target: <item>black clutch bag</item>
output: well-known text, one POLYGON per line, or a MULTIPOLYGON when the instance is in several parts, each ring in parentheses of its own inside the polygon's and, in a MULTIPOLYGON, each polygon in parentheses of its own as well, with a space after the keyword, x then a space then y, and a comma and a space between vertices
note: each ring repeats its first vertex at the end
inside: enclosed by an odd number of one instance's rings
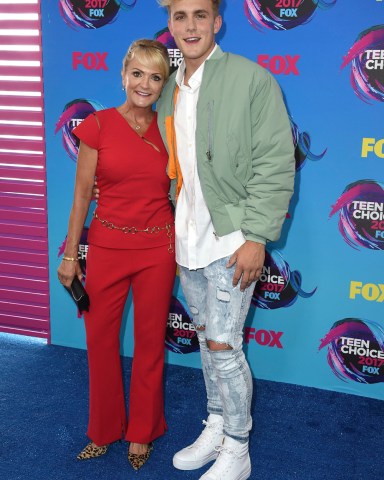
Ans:
POLYGON ((89 311, 90 302, 89 297, 83 285, 76 275, 75 276, 69 289, 67 289, 71 295, 73 299, 76 304, 80 314, 84 311, 89 311))

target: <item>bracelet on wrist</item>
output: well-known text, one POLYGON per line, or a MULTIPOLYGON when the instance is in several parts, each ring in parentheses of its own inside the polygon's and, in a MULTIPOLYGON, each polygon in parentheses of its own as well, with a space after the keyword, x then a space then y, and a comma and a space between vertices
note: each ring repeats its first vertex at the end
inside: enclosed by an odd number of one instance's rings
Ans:
POLYGON ((78 258, 63 256, 63 258, 61 259, 68 261, 77 262, 78 260, 78 258))

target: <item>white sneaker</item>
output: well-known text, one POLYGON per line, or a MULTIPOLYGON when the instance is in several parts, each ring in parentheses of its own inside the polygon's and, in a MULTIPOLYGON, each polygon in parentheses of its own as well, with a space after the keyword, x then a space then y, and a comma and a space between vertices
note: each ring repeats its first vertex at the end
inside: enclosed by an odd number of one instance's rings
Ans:
POLYGON ((223 431, 223 417, 219 415, 211 414, 208 417, 207 421, 203 421, 205 428, 194 443, 176 453, 173 458, 173 464, 175 468, 182 470, 192 470, 200 468, 209 462, 216 459, 218 455, 216 448, 221 445, 224 438, 223 431))
POLYGON ((248 443, 241 443, 231 438, 226 436, 221 446, 215 448, 219 453, 218 458, 209 470, 204 475, 200 477, 200 480, 245 480, 249 478, 251 473, 251 466, 248 447, 248 443))

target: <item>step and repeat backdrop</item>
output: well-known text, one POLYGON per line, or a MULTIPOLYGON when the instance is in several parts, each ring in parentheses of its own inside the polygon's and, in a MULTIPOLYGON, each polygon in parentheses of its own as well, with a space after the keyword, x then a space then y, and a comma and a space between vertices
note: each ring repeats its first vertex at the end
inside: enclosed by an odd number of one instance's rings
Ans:
MULTIPOLYGON (((290 117, 296 153, 296 178, 295 189, 280 241, 269 245, 263 274, 255 290, 244 333, 245 349, 255 378, 299 384, 376 398, 384 398, 384 277, 383 273, 384 223, 384 0, 225 0, 222 6, 224 25, 217 39, 223 50, 241 54, 269 70, 280 84, 290 117)), ((138 38, 156 38, 167 46, 172 67, 176 68, 183 58, 167 29, 167 13, 153 0, 46 0, 42 3, 48 186, 51 298, 51 340, 53 344, 86 348, 83 322, 69 296, 57 280, 56 271, 65 247, 67 224, 72 201, 78 145, 71 131, 91 112, 123 103, 124 93, 121 88, 121 62, 131 41, 138 38)), ((167 361, 178 365, 200 367, 198 342, 183 295, 176 277, 168 324, 166 342, 167 361)), ((124 316, 121 342, 123 355, 132 355, 132 304, 129 298, 124 316)), ((86 275, 87 233, 93 209, 92 203, 79 248, 79 260, 86 275)))

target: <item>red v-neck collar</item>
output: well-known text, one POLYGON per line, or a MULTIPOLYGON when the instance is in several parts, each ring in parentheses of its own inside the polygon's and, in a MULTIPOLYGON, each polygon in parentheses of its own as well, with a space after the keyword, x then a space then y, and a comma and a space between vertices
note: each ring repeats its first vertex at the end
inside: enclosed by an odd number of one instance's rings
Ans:
POLYGON ((115 106, 114 108, 113 108, 118 115, 121 119, 135 135, 140 138, 146 138, 153 127, 155 121, 156 123, 157 121, 157 113, 158 112, 154 111, 154 115, 152 120, 147 129, 144 135, 140 135, 129 123, 124 117, 117 109, 115 106))

